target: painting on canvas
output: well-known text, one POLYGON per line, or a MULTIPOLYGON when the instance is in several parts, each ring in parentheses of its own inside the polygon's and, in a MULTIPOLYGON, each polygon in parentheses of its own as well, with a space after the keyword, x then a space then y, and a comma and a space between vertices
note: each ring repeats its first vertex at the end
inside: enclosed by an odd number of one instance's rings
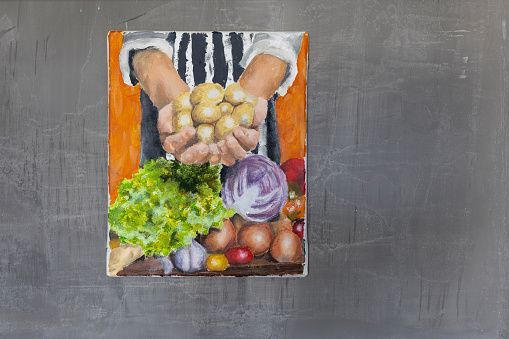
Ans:
POLYGON ((109 234, 107 248, 107 275, 116 276, 305 276, 307 272, 306 172, 306 100, 308 37, 305 32, 240 32, 116 31, 108 33, 109 93, 109 234))

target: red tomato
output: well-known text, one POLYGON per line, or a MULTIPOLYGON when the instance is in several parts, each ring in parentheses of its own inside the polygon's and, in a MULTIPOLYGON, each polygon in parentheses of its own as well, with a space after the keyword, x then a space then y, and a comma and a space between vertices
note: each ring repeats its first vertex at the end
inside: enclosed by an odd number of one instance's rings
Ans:
POLYGON ((293 225, 292 230, 298 237, 302 239, 304 236, 304 223, 305 225, 304 219, 298 219, 293 225))
POLYGON ((235 247, 230 249, 225 252, 225 255, 230 265, 240 265, 249 263, 253 258, 253 255, 251 251, 246 247, 235 247))
POLYGON ((281 170, 286 174, 287 182, 295 182, 299 184, 301 188, 302 194, 305 194, 306 189, 305 188, 305 163, 304 159, 297 158, 293 158, 288 160, 280 166, 281 170))

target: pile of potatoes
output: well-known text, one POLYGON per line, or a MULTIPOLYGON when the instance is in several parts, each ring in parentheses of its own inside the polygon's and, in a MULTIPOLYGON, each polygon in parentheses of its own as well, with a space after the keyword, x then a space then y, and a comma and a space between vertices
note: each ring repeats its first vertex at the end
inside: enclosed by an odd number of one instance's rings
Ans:
POLYGON ((198 140, 208 145, 223 139, 237 126, 251 127, 254 115, 254 108, 257 102, 257 97, 248 95, 237 82, 227 86, 225 90, 221 85, 214 83, 204 83, 197 86, 190 92, 182 92, 173 100, 172 105, 174 114, 173 119, 173 126, 175 133, 188 126, 194 126, 196 129, 196 135, 198 140))

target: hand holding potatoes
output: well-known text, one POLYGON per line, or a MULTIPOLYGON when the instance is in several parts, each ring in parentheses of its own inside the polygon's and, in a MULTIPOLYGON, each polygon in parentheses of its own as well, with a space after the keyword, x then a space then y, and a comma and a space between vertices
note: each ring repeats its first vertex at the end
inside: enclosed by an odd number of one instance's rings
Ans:
MULTIPOLYGON (((179 133, 184 130, 191 131, 190 127, 194 128, 195 135, 185 142, 194 146, 203 144, 209 146, 209 159, 205 160, 215 164, 221 162, 227 165, 233 164, 235 160, 243 158, 248 150, 254 149, 258 143, 259 133, 257 127, 265 118, 267 106, 267 101, 250 95, 243 90, 238 83, 234 83, 223 89, 219 84, 205 83, 195 87, 192 91, 179 94, 170 105, 173 113, 172 122, 172 131, 179 133)), ((190 157, 191 162, 199 163, 194 158, 190 157)), ((201 162, 206 156, 200 156, 201 162)), ((165 139, 164 144, 168 144, 165 139)))
POLYGON ((190 110, 184 110, 179 113, 174 112, 171 103, 162 108, 159 112, 157 127, 160 133, 161 143, 165 151, 174 155, 177 160, 187 164, 193 163, 198 164, 202 164, 210 160, 210 149, 205 143, 201 142, 195 143, 196 130, 193 126, 190 110))
POLYGON ((195 87, 191 93, 182 93, 177 96, 171 104, 176 115, 173 121, 173 129, 177 132, 187 126, 194 126, 197 130, 197 139, 209 145, 220 140, 224 140, 226 136, 232 133, 234 128, 238 126, 242 126, 248 128, 252 127, 255 110, 258 98, 250 96, 242 89, 238 83, 234 83, 228 86, 224 90, 219 84, 209 83, 204 83, 195 87), (211 135, 211 125, 214 129, 211 135))

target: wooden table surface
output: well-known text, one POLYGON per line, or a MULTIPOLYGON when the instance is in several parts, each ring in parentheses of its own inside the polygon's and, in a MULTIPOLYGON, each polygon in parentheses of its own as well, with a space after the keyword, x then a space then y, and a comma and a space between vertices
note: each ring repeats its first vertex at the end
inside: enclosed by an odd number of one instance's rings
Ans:
POLYGON ((214 272, 203 270, 193 273, 183 273, 174 268, 170 274, 164 274, 163 267, 161 263, 153 257, 151 257, 136 261, 117 273, 117 276, 234 276, 238 277, 249 276, 273 276, 296 275, 302 275, 304 271, 305 261, 304 254, 294 262, 290 263, 278 263, 267 254, 259 258, 254 258, 249 264, 230 266, 224 271, 218 272, 214 272))

